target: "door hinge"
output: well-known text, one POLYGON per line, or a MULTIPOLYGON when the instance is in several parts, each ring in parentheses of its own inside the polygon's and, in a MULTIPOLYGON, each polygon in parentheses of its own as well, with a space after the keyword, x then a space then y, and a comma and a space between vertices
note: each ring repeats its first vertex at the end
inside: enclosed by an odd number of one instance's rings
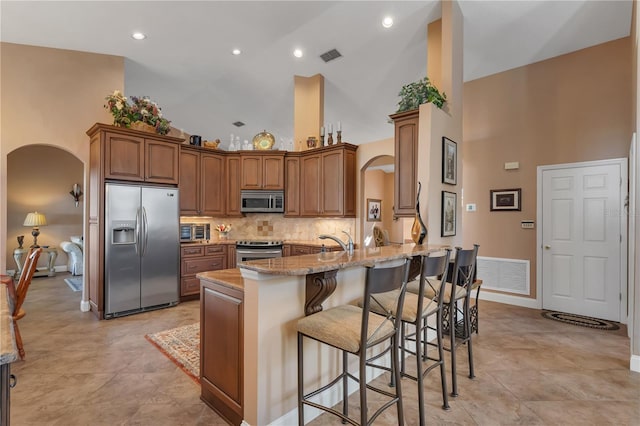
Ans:
POLYGON ((619 300, 622 301, 622 293, 619 293, 619 300))

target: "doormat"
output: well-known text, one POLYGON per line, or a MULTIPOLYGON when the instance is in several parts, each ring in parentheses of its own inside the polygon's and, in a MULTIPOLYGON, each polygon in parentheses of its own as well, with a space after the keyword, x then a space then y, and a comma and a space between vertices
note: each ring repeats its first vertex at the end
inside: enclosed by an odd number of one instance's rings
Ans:
POLYGON ((619 326, 617 323, 595 318, 584 316, 560 312, 554 311, 543 311, 542 316, 546 318, 570 324, 575 325, 597 329, 606 330, 618 330, 619 326))
POLYGON ((145 338, 157 348, 198 384, 200 384, 200 324, 196 323, 190 325, 184 326, 146 335, 145 338))
POLYGON ((75 292, 81 291, 83 286, 83 278, 81 277, 71 277, 69 278, 65 278, 64 280, 67 285, 75 292))

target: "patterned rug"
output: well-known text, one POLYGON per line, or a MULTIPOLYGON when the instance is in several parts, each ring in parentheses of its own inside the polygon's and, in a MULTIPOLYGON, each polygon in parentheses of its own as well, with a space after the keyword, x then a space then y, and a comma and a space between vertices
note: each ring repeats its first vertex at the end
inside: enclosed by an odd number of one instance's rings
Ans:
POLYGON ((199 377, 200 371, 200 324, 197 323, 180 327, 144 336, 148 340, 177 365, 198 384, 200 383, 199 377))
POLYGON ((608 330, 618 330, 620 326, 616 323, 600 319, 584 316, 560 312, 554 311, 543 311, 542 316, 546 318, 570 324, 575 325, 597 329, 608 330))

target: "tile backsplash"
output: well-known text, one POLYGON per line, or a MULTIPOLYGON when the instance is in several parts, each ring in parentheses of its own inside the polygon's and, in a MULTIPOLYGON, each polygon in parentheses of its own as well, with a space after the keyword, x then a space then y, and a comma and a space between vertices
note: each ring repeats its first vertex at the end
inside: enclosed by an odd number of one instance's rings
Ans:
POLYGON ((219 224, 231 224, 231 230, 228 236, 229 239, 248 239, 269 238, 287 240, 316 240, 319 234, 334 234, 341 238, 345 237, 342 230, 348 231, 355 239, 356 219, 332 218, 285 218, 282 214, 253 213, 241 218, 203 218, 185 217, 181 218, 181 222, 211 223, 212 240, 217 238, 215 226, 219 224))

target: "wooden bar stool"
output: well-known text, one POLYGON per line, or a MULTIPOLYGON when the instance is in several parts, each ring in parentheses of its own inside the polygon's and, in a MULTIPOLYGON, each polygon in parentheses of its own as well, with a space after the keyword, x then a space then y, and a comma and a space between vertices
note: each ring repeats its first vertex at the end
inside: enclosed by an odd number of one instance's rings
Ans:
POLYGON ((313 314, 297 321, 298 339, 298 425, 304 425, 304 406, 308 405, 330 413, 353 425, 369 425, 387 408, 397 405, 398 425, 404 424, 398 355, 398 342, 400 321, 388 312, 384 315, 375 314, 371 308, 373 304, 377 304, 377 298, 385 293, 395 291, 396 296, 395 311, 401 316, 403 307, 410 260, 403 259, 366 267, 363 306, 343 305, 313 314), (304 388, 303 341, 305 337, 333 347, 342 352, 342 372, 328 384, 305 394, 304 388), (395 393, 366 384, 366 367, 372 367, 390 371, 395 378, 395 393), (343 395, 342 412, 309 400, 313 397, 341 383, 343 395), (348 379, 352 379, 359 384, 360 408, 360 423, 349 417, 348 402, 348 379), (367 389, 388 397, 387 401, 368 417, 367 389), (358 356, 359 376, 355 377, 348 370, 348 353, 358 356), (391 353, 391 368, 375 363, 386 351, 391 353), (381 352, 367 359, 368 349, 387 344, 381 352))

